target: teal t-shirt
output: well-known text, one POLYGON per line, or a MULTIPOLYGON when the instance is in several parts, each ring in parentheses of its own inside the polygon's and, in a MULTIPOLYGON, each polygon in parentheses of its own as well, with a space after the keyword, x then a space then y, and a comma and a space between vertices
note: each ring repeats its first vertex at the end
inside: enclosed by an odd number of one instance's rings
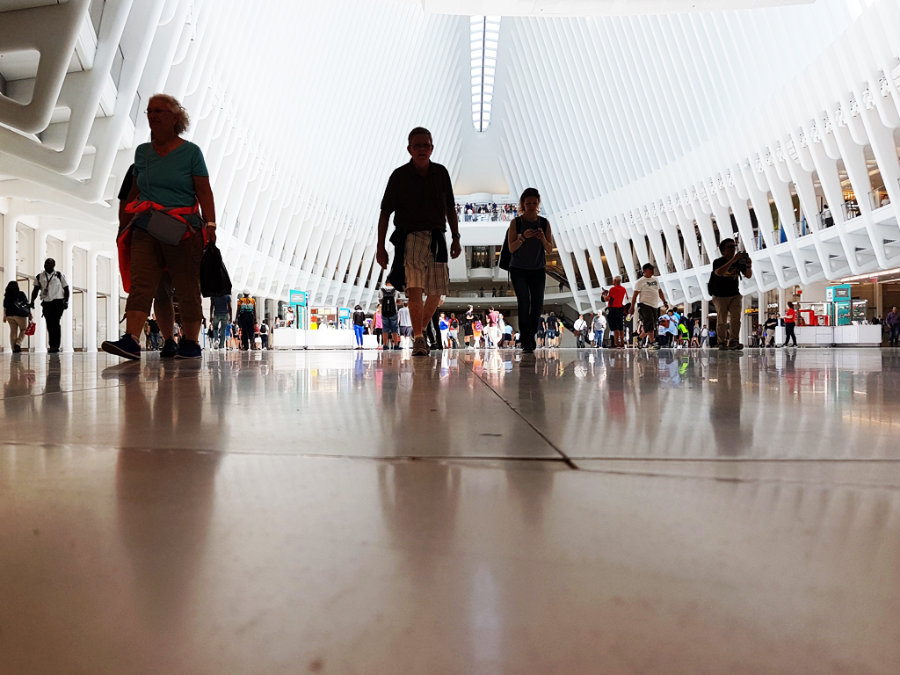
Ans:
POLYGON ((150 143, 145 143, 138 146, 135 152, 134 175, 140 194, 139 199, 143 201, 153 201, 167 208, 193 206, 197 200, 193 182, 193 176, 209 177, 209 173, 202 152, 198 146, 188 141, 184 142, 162 158, 157 154, 150 143))

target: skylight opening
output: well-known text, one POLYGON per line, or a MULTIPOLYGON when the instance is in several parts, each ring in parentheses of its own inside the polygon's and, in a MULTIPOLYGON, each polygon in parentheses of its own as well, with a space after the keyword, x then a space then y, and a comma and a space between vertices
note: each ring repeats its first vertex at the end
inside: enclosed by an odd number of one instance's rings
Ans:
POLYGON ((485 132, 490 124, 492 98, 496 71, 496 64, 501 16, 470 16, 470 27, 471 80, 472 88, 472 119, 477 132, 485 132))

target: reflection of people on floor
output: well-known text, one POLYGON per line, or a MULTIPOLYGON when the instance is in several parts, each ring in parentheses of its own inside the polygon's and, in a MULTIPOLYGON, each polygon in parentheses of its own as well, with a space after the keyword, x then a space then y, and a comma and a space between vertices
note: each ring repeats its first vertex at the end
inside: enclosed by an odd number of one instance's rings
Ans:
POLYGON ((9 369, 8 378, 4 386, 4 406, 8 414, 12 413, 17 414, 22 411, 34 408, 35 398, 32 394, 34 389, 35 381, 35 371, 30 368, 29 362, 17 358, 5 362, 9 369))
POLYGON ((203 551, 213 509, 215 476, 221 454, 196 452, 185 447, 201 438, 204 448, 218 448, 226 427, 218 422, 204 424, 201 415, 203 407, 199 371, 146 366, 144 375, 135 373, 133 364, 121 364, 121 402, 120 449, 116 468, 117 518, 122 543, 131 561, 134 580, 128 587, 133 596, 127 601, 137 619, 131 629, 139 633, 140 639, 158 643, 143 649, 158 649, 161 655, 177 653, 178 645, 189 639, 192 610, 196 607, 196 571, 204 562, 203 551), (145 386, 150 379, 155 387, 145 386))
POLYGON ((612 419, 623 420, 628 419, 627 408, 625 398, 626 378, 630 369, 626 354, 619 352, 605 352, 602 356, 603 361, 606 365, 608 394, 605 409, 612 419))
MULTIPOLYGON (((515 496, 523 514, 524 521, 530 525, 542 524, 545 505, 552 493, 556 469, 550 466, 528 467, 508 461, 505 465, 507 483, 511 494, 515 496)), ((519 368, 518 389, 517 393, 518 401, 517 412, 521 420, 520 424, 526 427, 531 426, 545 434, 549 434, 547 410, 542 378, 529 368, 519 368)), ((515 456, 521 451, 516 447, 508 447, 508 454, 515 456)), ((566 455, 570 455, 569 449, 561 448, 566 455)))
POLYGON ((716 454, 721 457, 736 457, 745 455, 753 446, 754 431, 752 422, 743 422, 742 417, 742 407, 743 379, 741 371, 741 360, 732 356, 720 355, 711 360, 709 384, 712 396, 709 411, 710 424, 716 444, 716 454))
MULTIPOLYGON (((44 394, 53 394, 62 392, 61 383, 62 370, 58 354, 52 354, 48 360, 47 365, 47 371, 45 383, 44 394)), ((60 410, 68 410, 68 404, 64 397, 49 397, 44 401, 44 405, 56 403, 60 410)))
MULTIPOLYGON (((460 493, 460 469, 450 464, 428 463, 392 463, 379 465, 378 486, 385 526, 406 556, 404 566, 418 585, 432 577, 443 558, 442 552, 452 547, 460 493)), ((388 447, 398 457, 446 454, 439 445, 458 430, 451 429, 447 414, 449 391, 441 385, 439 369, 433 369, 431 362, 418 361, 413 364, 415 371, 409 382, 410 386, 396 392, 396 410, 406 413, 387 417, 385 426, 377 433, 378 437, 392 440, 380 450, 388 455, 388 447), (422 446, 422 437, 434 439, 433 447, 422 446)), ((454 424, 465 424, 466 420, 454 420, 454 424)), ((388 382, 385 376, 383 386, 388 382)))

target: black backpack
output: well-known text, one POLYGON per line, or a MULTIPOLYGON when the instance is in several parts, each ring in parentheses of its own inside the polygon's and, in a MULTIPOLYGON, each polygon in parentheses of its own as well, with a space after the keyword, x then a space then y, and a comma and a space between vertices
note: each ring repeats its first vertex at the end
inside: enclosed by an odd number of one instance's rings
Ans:
POLYGON ((396 295, 396 290, 392 290, 388 292, 383 289, 382 292, 382 316, 387 317, 392 317, 397 314, 396 295))

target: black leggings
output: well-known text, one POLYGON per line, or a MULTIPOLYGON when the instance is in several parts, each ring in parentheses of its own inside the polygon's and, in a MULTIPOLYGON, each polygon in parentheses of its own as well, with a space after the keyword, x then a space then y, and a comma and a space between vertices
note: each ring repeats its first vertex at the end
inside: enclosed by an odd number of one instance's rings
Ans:
POLYGON ((532 349, 536 347, 535 335, 543 306, 545 283, 545 269, 529 270, 510 268, 509 273, 518 303, 520 341, 523 349, 532 349))
POLYGON ((794 330, 796 325, 793 323, 784 323, 785 331, 785 340, 784 345, 786 346, 789 340, 792 340, 793 346, 797 346, 797 341, 794 330))

